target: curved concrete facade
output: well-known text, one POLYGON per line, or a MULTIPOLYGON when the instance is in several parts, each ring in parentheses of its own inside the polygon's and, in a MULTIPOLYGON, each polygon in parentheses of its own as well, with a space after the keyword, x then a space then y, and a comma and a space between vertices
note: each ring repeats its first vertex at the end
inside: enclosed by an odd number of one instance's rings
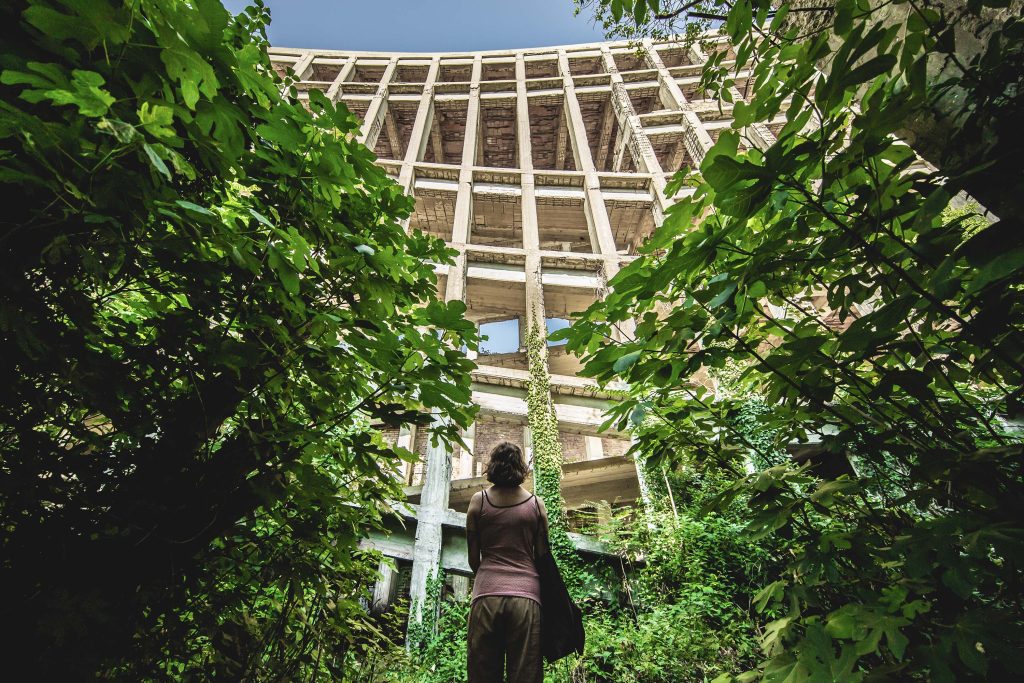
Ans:
MULTIPOLYGON (((481 407, 480 419, 465 436, 470 448, 450 453, 430 446, 425 434, 403 429, 386 436, 420 454, 421 462, 404 471, 409 503, 406 528, 367 543, 399 562, 399 576, 383 564, 373 600, 379 608, 407 590, 414 603, 425 595, 427 577, 442 566, 456 594, 469 590, 462 526, 469 495, 486 484, 480 475, 490 446, 503 438, 529 444, 524 387, 528 369, 524 345, 527 325, 566 320, 604 294, 606 283, 633 255, 673 202, 663 194, 667 179, 677 170, 699 164, 721 131, 731 126, 731 106, 704 98, 698 87, 705 51, 730 49, 714 39, 702 45, 646 42, 641 47, 611 43, 465 53, 379 53, 273 48, 270 55, 278 71, 295 75, 300 98, 317 88, 361 118, 360 140, 376 151, 380 163, 417 202, 408 226, 444 239, 459 253, 455 265, 438 269, 439 296, 466 301, 467 316, 495 338, 487 352, 476 357, 474 399, 481 407)), ((567 507, 607 516, 612 505, 633 505, 642 499, 643 477, 624 453, 630 443, 621 435, 596 432, 609 401, 591 381, 577 376, 578 360, 551 346, 547 361, 566 460, 562 485, 567 507)), ((775 124, 743 130, 743 144, 764 147, 772 143, 775 124)), ((732 95, 742 101, 747 81, 741 72, 732 95)), ((577 536, 582 551, 600 552, 593 542, 577 536)))

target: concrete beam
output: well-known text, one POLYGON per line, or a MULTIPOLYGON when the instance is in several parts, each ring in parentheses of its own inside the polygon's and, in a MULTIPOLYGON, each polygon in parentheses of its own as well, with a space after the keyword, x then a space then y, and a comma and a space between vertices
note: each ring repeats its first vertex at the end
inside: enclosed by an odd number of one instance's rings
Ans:
MULTIPOLYGON (((584 186, 586 197, 584 204, 587 217, 593 251, 607 257, 617 256, 617 251, 601 189, 600 182, 591 154, 584 123, 565 49, 559 49, 558 54, 559 67, 563 80, 563 86, 569 131, 572 138, 575 157, 578 161, 578 169, 585 174, 584 186)), ((618 263, 609 258, 605 264, 605 276, 610 279, 618 269, 618 263)))
POLYGON ((451 246, 459 251, 455 264, 451 267, 446 286, 446 300, 465 300, 466 276, 466 245, 469 241, 472 221, 473 165, 483 147, 480 143, 480 81, 482 69, 482 58, 476 56, 473 62, 464 138, 455 209, 451 246))
POLYGON ((315 57, 314 52, 305 52, 299 59, 292 68, 296 78, 300 81, 308 80, 312 72, 312 63, 315 57))
POLYGON ((396 71, 398 58, 393 56, 389 61, 376 92, 369 105, 357 140, 371 149, 375 146, 387 112, 387 101, 390 84, 396 71))
POLYGON ((416 163, 422 160, 427 142, 426 131, 431 127, 434 116, 434 90, 439 70, 440 57, 435 57, 430 64, 414 122, 399 178, 399 183, 407 194, 412 192, 415 173, 414 168, 416 163))
POLYGON ((598 145, 598 154, 595 164, 598 169, 602 169, 607 165, 607 161, 611 147, 611 132, 615 120, 613 103, 609 100, 605 105, 603 113, 601 128, 598 145))
POLYGON ((329 88, 326 92, 326 97, 331 101, 336 103, 340 98, 343 93, 342 88, 343 84, 350 78, 355 66, 356 57, 349 57, 345 62, 329 88))

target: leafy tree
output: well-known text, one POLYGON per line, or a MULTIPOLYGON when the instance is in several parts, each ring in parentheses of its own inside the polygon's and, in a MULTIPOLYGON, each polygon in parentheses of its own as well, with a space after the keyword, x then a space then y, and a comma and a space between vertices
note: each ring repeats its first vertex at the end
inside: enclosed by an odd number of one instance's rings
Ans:
POLYGON ((0 177, 7 200, 0 230, 3 264, 0 270, 0 525, 3 529, 0 580, 4 593, 8 677, 23 667, 36 679, 76 680, 98 674, 127 679, 216 676, 287 679, 327 671, 346 644, 369 571, 354 550, 365 525, 377 523, 395 491, 394 468, 409 452, 387 446, 370 422, 407 423, 433 411, 435 437, 449 441, 471 421, 468 362, 458 348, 477 343, 460 304, 436 301, 432 262, 451 262, 444 244, 401 228, 412 204, 354 139, 359 122, 344 107, 313 91, 304 105, 270 65, 264 31, 270 16, 261 1, 234 18, 215 0, 31 0, 3 4, 0 64, 0 177))
POLYGON ((733 113, 733 130, 722 134, 695 174, 673 180, 672 192, 689 185, 639 258, 615 276, 611 293, 565 333, 570 350, 587 354, 586 375, 630 382, 630 398, 616 408, 612 420, 632 427, 649 462, 670 462, 684 454, 714 472, 731 472, 737 480, 712 508, 738 501, 747 506, 748 530, 756 537, 774 535, 787 543, 787 566, 756 597, 759 608, 780 610, 762 638, 763 660, 740 681, 1012 679, 1024 638, 1024 615, 1020 601, 1024 552, 1021 404, 1024 373, 1024 233, 1020 226, 1019 135, 1024 23, 1001 2, 938 3, 843 0, 818 11, 813 24, 795 20, 787 3, 743 0, 721 4, 731 49, 712 52, 701 84, 733 113), (924 164, 900 137, 926 120, 943 135, 939 171, 924 164), (747 126, 785 116, 775 144, 759 150, 743 137, 747 126), (707 370, 736 369, 733 391, 717 394, 699 380, 707 370), (635 339, 612 345, 610 327, 629 317, 637 321, 635 339), (749 71, 750 101, 734 101, 729 87, 749 71), (765 467, 748 475, 731 457, 738 450, 765 467), (955 199, 964 190, 994 213, 981 215, 955 199), (963 30, 974 30, 975 49, 964 49, 963 30), (751 397, 768 408, 747 409, 751 397))

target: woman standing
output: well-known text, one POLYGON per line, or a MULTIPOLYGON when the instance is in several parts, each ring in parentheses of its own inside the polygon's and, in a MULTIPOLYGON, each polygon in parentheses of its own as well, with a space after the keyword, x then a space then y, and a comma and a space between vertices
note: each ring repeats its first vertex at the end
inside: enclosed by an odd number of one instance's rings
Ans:
POLYGON ((509 442, 501 442, 492 450, 485 474, 493 486, 472 496, 466 522, 470 566, 476 575, 473 588, 468 637, 468 683, 502 683, 507 672, 507 683, 542 683, 543 669, 540 639, 541 617, 540 582, 534 559, 547 553, 547 512, 540 500, 521 486, 529 471, 520 447, 509 442))

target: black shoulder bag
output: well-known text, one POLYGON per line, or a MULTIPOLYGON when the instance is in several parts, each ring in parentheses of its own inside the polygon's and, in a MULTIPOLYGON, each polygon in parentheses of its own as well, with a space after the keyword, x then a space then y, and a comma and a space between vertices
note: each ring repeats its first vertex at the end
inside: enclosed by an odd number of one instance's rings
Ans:
POLYGON ((535 543, 534 556, 535 565, 540 578, 540 585, 542 614, 541 627, 541 644, 543 656, 550 664, 572 653, 583 654, 585 639, 581 610, 571 599, 559 569, 551 553, 538 502, 537 507, 539 517, 537 538, 538 542, 543 534, 549 551, 542 556, 538 556, 539 543, 535 543))

